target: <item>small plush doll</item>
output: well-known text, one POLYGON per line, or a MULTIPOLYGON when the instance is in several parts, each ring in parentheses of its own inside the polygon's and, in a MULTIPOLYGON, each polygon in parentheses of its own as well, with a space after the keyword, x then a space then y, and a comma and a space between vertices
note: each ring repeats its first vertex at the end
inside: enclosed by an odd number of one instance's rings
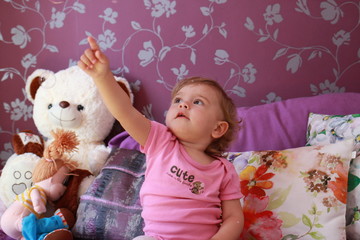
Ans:
POLYGON ((47 210, 46 205, 48 201, 54 201, 60 198, 66 190, 64 183, 68 177, 70 172, 77 167, 77 163, 64 156, 76 150, 79 142, 74 132, 70 131, 58 130, 52 133, 54 140, 49 146, 45 148, 44 154, 35 167, 32 178, 34 183, 34 185, 21 194, 17 196, 15 201, 8 207, 2 216, 1 221, 2 230, 9 236, 15 239, 23 239, 22 231, 23 227, 23 218, 31 214, 35 215, 37 219, 42 218, 47 210))
POLYGON ((72 233, 68 229, 72 228, 75 223, 75 218, 71 211, 65 208, 61 208, 56 210, 53 216, 49 217, 41 218, 37 218, 33 213, 23 218, 22 225, 23 223, 22 233, 23 237, 27 240, 72 240, 73 238, 72 233))
MULTIPOLYGON (((12 203, 17 195, 22 193, 26 189, 32 186, 32 173, 37 163, 43 155, 44 149, 44 141, 39 135, 35 134, 30 131, 23 131, 16 134, 12 137, 12 145, 14 150, 14 154, 7 160, 0 177, 0 199, 6 208, 12 203)), ((3 210, 0 214, 0 218, 3 212, 3 210)))

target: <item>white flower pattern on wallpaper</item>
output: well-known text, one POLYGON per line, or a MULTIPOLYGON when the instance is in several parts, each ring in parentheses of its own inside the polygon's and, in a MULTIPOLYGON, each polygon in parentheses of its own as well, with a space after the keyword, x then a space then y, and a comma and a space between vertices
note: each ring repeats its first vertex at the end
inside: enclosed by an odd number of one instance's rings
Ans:
MULTIPOLYGON (((139 65, 143 67, 149 67, 150 64, 155 62, 158 75, 156 82, 164 86, 167 90, 171 90, 173 86, 164 77, 162 72, 167 70, 160 67, 161 62, 165 61, 168 53, 176 49, 184 51, 190 50, 189 58, 191 63, 196 66, 196 46, 206 39, 212 31, 217 29, 220 35, 227 38, 226 22, 219 25, 214 25, 212 15, 216 10, 216 4, 225 4, 228 0, 217 1, 209 0, 210 4, 207 6, 200 7, 199 13, 210 19, 210 24, 205 24, 201 32, 202 36, 192 44, 187 43, 190 38, 194 38, 198 34, 192 25, 182 25, 181 30, 184 34, 185 39, 177 44, 170 46, 166 45, 166 39, 161 34, 161 25, 156 25, 156 19, 162 17, 168 18, 177 13, 176 8, 176 1, 160 0, 144 0, 145 9, 151 10, 151 15, 153 19, 152 29, 143 28, 140 22, 132 21, 131 25, 135 32, 128 37, 124 42, 121 48, 122 55, 122 59, 125 59, 125 52, 128 45, 136 35, 144 32, 148 34, 150 39, 154 35, 161 43, 161 47, 156 47, 152 40, 144 40, 142 48, 138 52, 139 65)), ((230 94, 234 94, 240 97, 246 97, 246 89, 240 85, 241 79, 245 83, 250 84, 256 82, 256 75, 257 71, 253 63, 248 63, 243 69, 235 62, 230 60, 230 55, 224 50, 218 49, 215 53, 214 61, 216 65, 221 65, 228 63, 234 66, 230 71, 229 77, 224 86, 226 91, 230 94), (228 84, 230 82, 236 82, 232 85, 228 84)), ((107 18, 100 15, 99 17, 104 19, 103 28, 103 32, 97 39, 102 50, 106 50, 107 48, 111 48, 114 42, 108 44, 102 45, 101 37, 111 30, 106 28, 106 22, 115 24, 118 13, 108 8, 104 12, 106 16, 112 16, 107 18)), ((185 63, 181 63, 179 68, 174 67, 170 70, 175 76, 177 81, 189 75, 188 67, 185 63)), ((123 62, 123 66, 120 66, 117 72, 122 75, 126 73, 130 73, 129 67, 123 62)), ((87 44, 87 40, 85 37, 80 43, 80 45, 87 44)), ((116 42, 116 37, 112 33, 111 38, 116 42)), ((85 35, 93 36, 88 30, 85 35)), ((149 117, 147 111, 142 112, 149 117)), ((112 51, 118 51, 113 48, 112 51)))
POLYGON ((143 47, 144 49, 139 51, 138 57, 140 60, 141 61, 140 64, 142 67, 146 67, 149 64, 154 61, 155 57, 155 49, 151 41, 149 41, 143 43, 143 47))
POLYGON ((0 153, 1 165, 5 164, 5 160, 7 160, 13 152, 10 142, 11 136, 20 130, 24 130, 16 128, 16 122, 23 120, 23 121, 32 120, 32 112, 33 106, 28 104, 24 87, 26 79, 29 74, 29 68, 33 67, 37 67, 37 58, 46 50, 53 52, 58 52, 58 49, 55 45, 47 44, 47 35, 44 33, 46 28, 52 29, 64 27, 64 21, 67 15, 74 11, 81 13, 85 13, 85 6, 77 1, 75 1, 72 5, 68 6, 65 3, 60 11, 52 7, 50 19, 47 20, 46 16, 41 10, 41 2, 37 1, 32 7, 29 1, 19 3, 11 0, 7 0, 6 2, 11 4, 13 8, 18 10, 23 13, 26 12, 37 14, 42 21, 42 26, 37 26, 27 29, 21 25, 17 25, 10 30, 11 35, 11 41, 4 39, 3 35, 0 31, 0 42, 17 46, 21 49, 25 49, 32 40, 31 35, 35 32, 41 35, 43 42, 40 49, 36 52, 28 53, 25 51, 20 63, 23 69, 18 69, 11 67, 0 68, 0 73, 4 73, 0 81, 4 81, 14 79, 14 74, 24 82, 22 90, 23 95, 22 98, 17 98, 9 103, 3 101, 3 108, 6 113, 8 113, 13 124, 10 129, 4 129, 0 126, 0 133, 9 133, 9 142, 5 144, 0 153))
MULTIPOLYGON (((200 11, 204 17, 210 18, 211 25, 205 24, 203 28, 201 38, 192 44, 187 44, 188 39, 195 37, 197 33, 192 25, 185 25, 180 29, 184 32, 185 38, 184 42, 171 46, 164 45, 165 39, 160 35, 161 29, 159 25, 155 27, 155 18, 153 24, 153 29, 143 29, 139 23, 133 21, 132 26, 138 33, 144 31, 152 32, 155 36, 159 38, 162 44, 161 48, 156 56, 156 50, 151 41, 149 42, 144 42, 144 49, 139 51, 138 57, 141 60, 140 65, 144 67, 156 60, 158 66, 160 62, 165 60, 167 54, 174 49, 190 50, 190 55, 189 57, 192 64, 196 65, 196 45, 199 45, 213 30, 218 29, 219 33, 225 38, 227 37, 227 31, 225 28, 226 24, 224 23, 218 26, 213 25, 212 15, 215 10, 214 4, 223 4, 227 2, 227 0, 218 1, 210 0, 209 6, 200 7, 200 11)), ((167 18, 176 13, 176 1, 169 2, 171 1, 163 0, 165 1, 144 1, 146 8, 152 10, 152 16, 157 18, 162 16, 165 12, 167 18)), ((170 68, 176 77, 177 81, 182 78, 186 77, 189 73, 187 66, 183 62, 179 69, 175 68, 170 68)), ((174 86, 170 84, 162 77, 161 71, 157 66, 159 78, 157 82, 164 85, 166 89, 170 90, 174 86)), ((225 51, 223 50, 217 50, 214 59, 216 64, 220 64, 217 58, 222 58, 225 51)), ((238 86, 234 85, 232 89, 227 91, 231 93, 239 93, 238 86)), ((241 88, 242 93, 236 95, 243 97, 245 96, 245 89, 241 88)), ((256 80, 253 72, 251 82, 256 80)), ((227 53, 226 62, 230 62, 228 59, 229 57, 227 53)), ((235 76, 233 73, 231 77, 235 76)))
POLYGON ((185 65, 184 64, 180 64, 182 65, 178 68, 172 68, 171 70, 176 77, 177 75, 177 80, 185 78, 185 75, 186 77, 189 73, 189 70, 187 70, 185 65))
MULTIPOLYGON (((324 20, 329 21, 332 23, 330 24, 335 24, 338 22, 339 18, 344 16, 344 14, 342 10, 338 7, 336 2, 333 0, 327 0, 327 2, 321 2, 320 7, 320 8, 324 10, 321 11, 321 15, 324 20)), ((310 15, 310 13, 311 12, 307 11, 307 15, 310 15)), ((306 5, 306 1, 303 1, 303 4, 306 5)))
POLYGON ((261 100, 262 103, 269 103, 281 101, 282 99, 281 97, 276 95, 276 93, 272 92, 270 92, 270 93, 266 95, 266 99, 265 100, 261 100))
POLYGON ((279 23, 283 21, 283 18, 280 13, 280 4, 275 4, 273 5, 268 5, 267 9, 266 7, 266 11, 263 15, 265 20, 268 25, 272 25, 275 23, 279 23))
POLYGON ((176 1, 162 0, 151 0, 153 1, 148 0, 144 0, 144 3, 147 9, 152 9, 151 16, 156 18, 160 17, 164 14, 167 16, 165 17, 170 17, 171 15, 176 13, 175 7, 176 5, 176 1))
POLYGON ((6 111, 7 112, 11 114, 10 116, 11 120, 16 121, 21 120, 19 119, 24 118, 24 121, 26 121, 32 117, 32 106, 28 106, 23 102, 25 101, 20 101, 17 97, 14 101, 9 104, 8 103, 4 103, 4 108, 6 111))
MULTIPOLYGON (((129 3, 123 0, 105 1, 99 6, 95 2, 78 0, 68 1, 5 0, 0 3, 10 7, 16 12, 33 16, 40 20, 31 24, 17 20, 1 25, 0 34, 0 44, 18 48, 21 55, 17 64, 0 66, 0 83, 12 81, 19 79, 25 84, 26 79, 33 69, 41 68, 49 53, 62 54, 62 46, 51 37, 69 29, 72 24, 68 15, 75 16, 82 23, 77 52, 87 45, 87 36, 92 36, 98 41, 100 48, 108 54, 116 54, 114 74, 126 77, 135 77, 129 82, 135 94, 140 94, 145 80, 169 92, 175 83, 185 77, 192 76, 196 70, 204 64, 208 67, 221 69, 221 83, 229 95, 239 102, 246 101, 258 94, 257 103, 269 103, 282 100, 284 92, 273 86, 259 94, 256 89, 267 80, 262 76, 266 71, 258 66, 265 62, 285 60, 284 73, 297 74, 307 72, 307 67, 314 60, 322 60, 326 55, 331 58, 335 67, 322 79, 313 79, 309 85, 309 93, 314 95, 346 91, 345 87, 339 83, 345 73, 359 66, 360 60, 360 48, 356 48, 357 61, 344 61, 342 54, 346 47, 352 46, 357 38, 353 34, 359 31, 359 22, 353 21, 352 26, 343 24, 342 20, 347 20, 349 6, 357 10, 354 17, 358 20, 360 7, 357 1, 347 0, 343 1, 327 0, 312 2, 306 0, 288 1, 268 1, 255 4, 263 7, 251 9, 252 15, 243 6, 255 6, 252 2, 244 1, 235 6, 240 8, 233 11, 227 10, 237 3, 227 0, 201 0, 196 2, 169 0, 140 0, 129 3), (323 46, 318 44, 299 46, 282 39, 285 25, 290 26, 295 22, 284 14, 283 9, 290 10, 308 18, 337 27, 330 39, 330 44, 323 46), (271 59, 256 58, 251 55, 243 55, 242 48, 234 50, 228 47, 228 41, 233 41, 231 46, 242 45, 244 40, 251 43, 254 49, 271 43, 271 50, 276 49, 271 59), (136 5, 142 15, 127 12, 130 5, 136 5), (252 34, 252 39, 241 36, 235 37, 239 32, 252 34), (151 72, 151 76, 146 80, 139 72, 151 72), (176 38, 169 38, 169 25, 176 38), (237 19, 224 16, 231 12, 237 19), (241 19, 234 12, 242 11, 241 19), (191 9, 191 17, 182 17, 187 15, 191 9), (118 26, 128 26, 124 31, 118 26), (238 28, 235 27, 234 20, 238 22, 238 28), (183 6, 191 3, 191 8, 183 6), (124 18, 124 11, 129 15, 124 18), (220 40, 223 44, 216 44, 220 40)), ((2 111, 12 124, 0 124, 0 134, 8 139, 0 148, 0 159, 6 161, 11 135, 17 132, 21 123, 31 119, 32 107, 26 99, 23 87, 17 94, 2 103, 2 111)), ((155 115, 155 103, 148 101, 139 106, 143 114, 152 119, 158 119, 162 113, 155 115)), ((77 60, 66 59, 68 66, 75 65, 77 60)))
MULTIPOLYGON (((346 66, 341 66, 339 58, 339 54, 343 45, 348 45, 351 40, 351 33, 359 27, 360 23, 359 20, 352 29, 348 31, 342 29, 334 33, 332 39, 332 43, 337 47, 332 51, 329 47, 323 46, 306 46, 302 47, 292 46, 283 42, 278 38, 280 29, 276 28, 272 32, 269 27, 269 26, 281 23, 282 21, 286 21, 281 14, 281 4, 277 3, 272 5, 268 5, 263 16, 264 16, 265 24, 264 28, 260 28, 256 31, 254 23, 252 19, 248 17, 244 25, 248 30, 253 32, 259 36, 258 42, 264 42, 268 40, 272 41, 280 46, 273 59, 274 60, 287 55, 288 61, 286 66, 286 70, 294 74, 301 70, 304 60, 310 61, 316 57, 321 58, 325 54, 329 55, 332 59, 337 67, 333 69, 333 79, 332 83, 328 78, 318 85, 310 84, 310 88, 314 95, 337 92, 344 92, 345 88, 336 85, 343 75, 346 72, 356 65, 360 63, 360 58, 358 53, 358 59, 346 66), (306 60, 307 52, 309 54, 306 60)), ((360 5, 350 1, 343 2, 341 5, 338 5, 335 0, 320 1, 321 16, 321 20, 328 21, 332 24, 337 24, 340 19, 341 18, 345 17, 345 12, 340 8, 350 5, 360 10, 360 5)), ((295 10, 298 12, 303 13, 312 18, 319 19, 314 15, 311 12, 308 6, 307 0, 297 0, 295 10)))
POLYGON ((23 26, 18 25, 17 27, 11 29, 11 33, 13 34, 12 39, 12 41, 14 45, 18 45, 22 49, 26 47, 27 43, 31 40, 30 36, 29 36, 23 26))
POLYGON ((64 24, 63 22, 66 16, 66 14, 64 12, 60 11, 56 11, 56 9, 54 8, 52 8, 52 13, 51 20, 49 24, 51 29, 56 28, 60 28, 64 26, 64 24))
POLYGON ((226 82, 224 86, 224 87, 227 91, 228 92, 235 94, 240 97, 246 97, 246 90, 238 84, 235 84, 229 91, 227 88, 227 84, 231 79, 235 78, 237 79, 237 83, 239 83, 241 76, 245 83, 250 83, 250 84, 255 82, 257 70, 254 68, 252 63, 247 64, 242 70, 239 65, 236 63, 230 60, 230 56, 228 52, 224 50, 218 49, 220 50, 216 50, 214 60, 216 65, 222 65, 228 63, 234 66, 234 68, 231 68, 230 72, 230 76, 226 82))

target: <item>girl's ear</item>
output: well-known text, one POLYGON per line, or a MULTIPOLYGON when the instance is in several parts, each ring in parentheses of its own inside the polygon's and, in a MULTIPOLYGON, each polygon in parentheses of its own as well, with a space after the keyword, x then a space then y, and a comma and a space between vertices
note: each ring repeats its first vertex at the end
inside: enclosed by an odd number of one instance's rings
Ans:
POLYGON ((228 122, 224 121, 218 121, 216 125, 212 132, 212 137, 216 139, 222 137, 227 131, 229 127, 229 126, 228 122))

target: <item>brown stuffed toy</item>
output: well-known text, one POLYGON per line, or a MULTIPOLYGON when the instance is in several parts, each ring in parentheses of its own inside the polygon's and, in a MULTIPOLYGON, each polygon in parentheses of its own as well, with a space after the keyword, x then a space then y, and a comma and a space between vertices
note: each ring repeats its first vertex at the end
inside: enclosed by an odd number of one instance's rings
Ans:
POLYGON ((15 153, 19 155, 24 153, 29 152, 33 153, 40 157, 44 156, 43 155, 44 149, 44 143, 43 139, 39 136, 34 134, 32 131, 28 130, 23 130, 25 131, 19 132, 20 133, 14 135, 12 139, 12 143, 15 153))
POLYGON ((92 175, 88 170, 80 169, 76 169, 71 172, 71 173, 66 184, 67 188, 65 192, 62 196, 61 198, 54 202, 55 206, 55 208, 64 208, 69 209, 76 217, 76 212, 79 204, 79 200, 78 193, 80 184, 84 178, 88 177, 88 176, 92 175))

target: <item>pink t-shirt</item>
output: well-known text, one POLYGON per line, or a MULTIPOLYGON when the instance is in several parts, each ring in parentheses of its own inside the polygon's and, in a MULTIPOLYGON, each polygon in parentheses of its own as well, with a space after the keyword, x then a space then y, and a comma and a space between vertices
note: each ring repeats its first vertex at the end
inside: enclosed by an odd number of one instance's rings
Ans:
POLYGON ((232 164, 225 159, 220 158, 207 165, 203 165, 193 160, 187 153, 184 148, 177 139, 166 126, 156 122, 152 122, 149 136, 145 145, 141 149, 146 155, 146 160, 147 168, 145 174, 145 180, 140 193, 140 197, 143 208, 142 216, 145 222, 144 231, 146 235, 168 240, 210 239, 218 230, 221 222, 221 200, 228 200, 239 199, 243 196, 240 192, 239 179, 232 164))

